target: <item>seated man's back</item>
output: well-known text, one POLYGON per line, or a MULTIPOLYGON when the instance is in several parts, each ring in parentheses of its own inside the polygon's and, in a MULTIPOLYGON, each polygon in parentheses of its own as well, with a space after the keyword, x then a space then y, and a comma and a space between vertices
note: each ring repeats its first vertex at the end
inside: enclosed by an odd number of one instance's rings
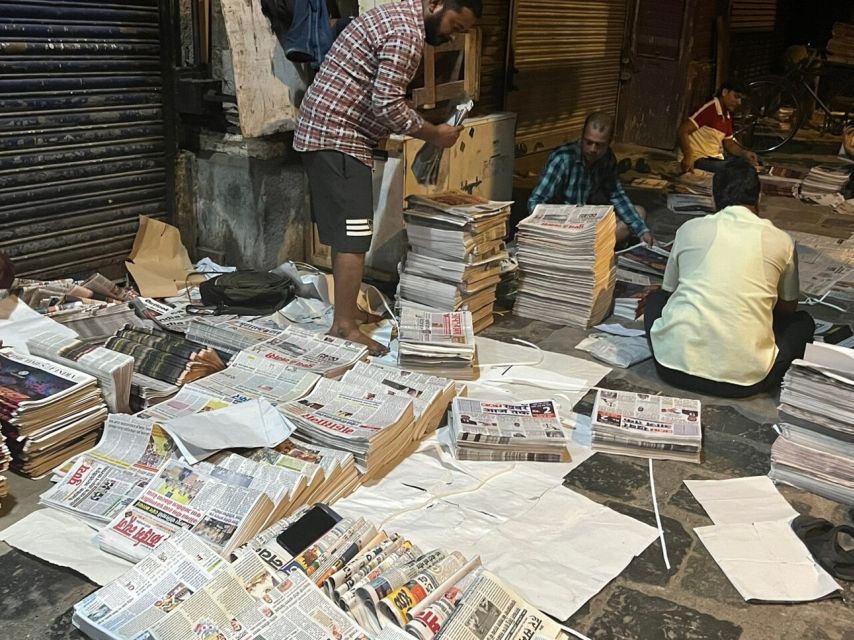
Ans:
POLYGON ((742 385, 751 385, 763 379, 772 367, 777 354, 773 330, 773 310, 779 298, 789 300, 798 298, 798 286, 793 243, 790 237, 743 206, 730 206, 713 215, 689 221, 678 231, 662 288, 674 292, 650 333, 657 359, 662 365, 708 379, 742 385))
POLYGON ((799 288, 797 257, 792 239, 769 221, 758 217, 760 186, 756 173, 746 160, 736 159, 727 162, 713 178, 714 200, 721 209, 718 213, 689 221, 678 230, 667 265, 661 290, 650 295, 646 303, 644 320, 658 375, 673 386, 713 395, 728 397, 744 397, 767 390, 778 384, 793 360, 803 356, 806 343, 812 340, 814 322, 806 312, 797 311, 799 288))

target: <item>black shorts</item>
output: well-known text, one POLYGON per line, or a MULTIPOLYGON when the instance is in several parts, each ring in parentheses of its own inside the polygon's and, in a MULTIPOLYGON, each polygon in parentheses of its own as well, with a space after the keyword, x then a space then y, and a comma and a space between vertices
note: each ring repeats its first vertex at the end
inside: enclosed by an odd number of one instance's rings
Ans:
POLYGON ((372 169, 355 158, 341 152, 329 150, 303 152, 303 162, 308 176, 311 199, 312 220, 316 223, 320 240, 323 244, 328 245, 338 252, 351 253, 367 253, 370 247, 373 231, 373 184, 372 169))

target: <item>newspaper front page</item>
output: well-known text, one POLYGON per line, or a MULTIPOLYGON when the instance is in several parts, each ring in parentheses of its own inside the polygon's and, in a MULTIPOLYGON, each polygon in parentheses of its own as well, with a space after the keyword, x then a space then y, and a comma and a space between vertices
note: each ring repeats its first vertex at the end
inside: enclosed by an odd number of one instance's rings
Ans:
POLYGON ((168 434, 150 420, 121 414, 110 414, 107 419, 101 439, 96 447, 78 457, 71 468, 59 482, 41 496, 40 501, 49 506, 81 517, 98 526, 102 526, 110 521, 136 498, 166 461, 175 457, 177 449, 168 434))
POLYGON ((500 444, 506 444, 517 438, 532 440, 565 440, 565 435, 563 431, 554 401, 549 400, 514 403, 488 401, 458 397, 454 399, 454 411, 459 419, 459 439, 500 444))
POLYGON ((131 640, 167 615, 202 587, 221 570, 228 565, 216 552, 190 532, 182 530, 161 545, 155 553, 150 554, 118 579, 86 597, 74 606, 73 623, 91 637, 108 637, 120 640, 131 640))
POLYGON ((699 400, 666 397, 647 394, 605 390, 601 390, 597 395, 593 413, 594 422, 600 425, 651 436, 662 435, 672 438, 694 439, 701 435, 700 404, 699 400))
POLYGON ((450 617, 435 636, 435 640, 483 640, 487 638, 491 640, 568 640, 571 636, 563 627, 541 612, 527 603, 492 574, 484 570, 467 588, 460 602, 450 617))
POLYGON ((290 325, 283 333, 276 337, 243 350, 234 357, 230 364, 255 370, 262 374, 275 369, 284 364, 299 369, 313 371, 321 375, 329 375, 347 368, 357 361, 365 357, 367 350, 363 345, 308 331, 290 325))
POLYGON ((230 485, 178 460, 170 460, 150 481, 139 497, 119 512, 99 534, 100 547, 135 563, 180 529, 189 529, 219 552, 225 554, 240 540, 234 540, 242 524, 251 517, 262 514, 259 529, 272 510, 272 502, 259 490, 230 485))

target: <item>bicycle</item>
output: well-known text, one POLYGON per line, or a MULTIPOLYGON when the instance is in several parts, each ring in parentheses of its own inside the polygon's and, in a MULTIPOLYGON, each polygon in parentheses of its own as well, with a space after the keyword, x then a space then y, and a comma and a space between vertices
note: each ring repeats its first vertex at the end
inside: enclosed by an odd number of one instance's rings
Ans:
POLYGON ((758 153, 767 153, 777 150, 791 140, 808 119, 807 106, 810 98, 825 115, 821 130, 840 136, 846 128, 854 124, 854 104, 848 105, 845 111, 834 111, 819 96, 810 82, 821 73, 821 59, 817 50, 811 49, 806 58, 797 63, 792 64, 790 70, 783 75, 771 75, 760 77, 747 85, 741 109, 734 116, 734 132, 739 144, 758 153))

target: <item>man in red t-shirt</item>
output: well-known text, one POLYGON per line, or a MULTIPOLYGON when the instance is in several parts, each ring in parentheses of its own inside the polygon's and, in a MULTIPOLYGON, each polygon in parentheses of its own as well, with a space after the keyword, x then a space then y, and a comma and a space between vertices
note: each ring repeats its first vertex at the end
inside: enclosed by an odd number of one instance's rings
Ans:
POLYGON ((741 104, 746 89, 740 83, 728 81, 724 83, 714 98, 702 106, 682 124, 679 130, 679 141, 683 156, 682 161, 682 170, 688 172, 695 168, 713 172, 725 161, 725 155, 743 157, 756 167, 759 161, 755 153, 741 146, 734 138, 733 129, 732 114, 741 104))

